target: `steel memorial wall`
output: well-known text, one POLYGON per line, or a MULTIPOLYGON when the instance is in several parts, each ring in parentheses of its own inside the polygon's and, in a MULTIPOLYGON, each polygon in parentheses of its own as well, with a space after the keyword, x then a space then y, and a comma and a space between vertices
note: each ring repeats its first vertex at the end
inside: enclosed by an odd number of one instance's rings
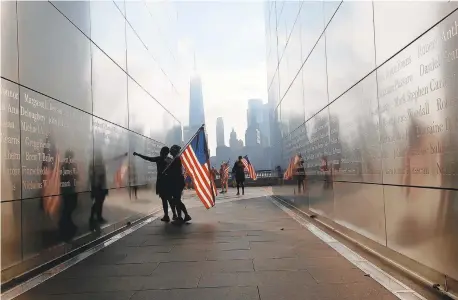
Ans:
POLYGON ((266 4, 266 17, 269 100, 276 108, 272 124, 282 133, 276 138, 282 154, 277 164, 285 171, 293 157, 300 154, 305 168, 305 190, 301 188, 302 178, 296 175, 285 180, 283 185, 274 188, 274 193, 298 207, 318 214, 426 268, 443 275, 439 284, 456 282, 458 278, 458 180, 458 76, 458 4, 454 2, 323 2, 275 2, 266 4))
POLYGON ((167 29, 167 24, 152 25, 150 10, 158 10, 173 15, 161 5, 142 2, 105 1, 95 2, 81 1, 47 2, 1 1, 1 227, 2 283, 63 254, 84 243, 147 215, 161 205, 154 192, 156 166, 132 156, 133 151, 151 156, 157 155, 162 146, 181 142, 181 124, 164 103, 172 103, 177 96, 171 69, 161 62, 169 60, 171 46, 149 34, 154 31, 147 26, 160 26, 167 29), (103 215, 107 224, 99 223, 93 228, 89 221, 93 201, 91 191, 93 182, 100 179, 109 192, 103 204, 103 215))

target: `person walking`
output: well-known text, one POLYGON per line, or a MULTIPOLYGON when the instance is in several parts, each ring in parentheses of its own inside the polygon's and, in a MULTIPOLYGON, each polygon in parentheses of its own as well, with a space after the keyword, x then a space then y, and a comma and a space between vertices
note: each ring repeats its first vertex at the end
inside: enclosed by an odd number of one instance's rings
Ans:
POLYGON ((235 175, 236 182, 237 186, 237 195, 240 195, 240 187, 242 187, 242 195, 244 195, 244 191, 245 171, 245 167, 242 161, 242 156, 238 156, 238 162, 237 160, 234 164, 232 171, 235 175))
POLYGON ((160 155, 155 157, 151 157, 140 154, 136 152, 133 153, 134 156, 137 156, 145 160, 156 163, 157 169, 156 194, 161 198, 164 212, 164 216, 160 221, 166 222, 170 222, 170 218, 168 214, 168 204, 170 204, 173 216, 173 220, 177 220, 177 210, 171 198, 172 198, 170 191, 168 187, 168 179, 163 173, 170 161, 168 157, 169 151, 169 147, 163 147, 160 151, 160 155))
POLYGON ((175 206, 177 215, 177 219, 172 222, 173 224, 180 225, 191 220, 192 219, 188 213, 187 209, 181 199, 184 187, 185 187, 185 179, 183 173, 183 169, 181 160, 178 156, 181 149, 181 147, 177 145, 173 145, 170 149, 170 153, 174 159, 170 164, 165 172, 167 176, 167 183, 169 192, 171 196, 172 202, 175 206), (184 214, 184 220, 181 215, 182 211, 184 214))

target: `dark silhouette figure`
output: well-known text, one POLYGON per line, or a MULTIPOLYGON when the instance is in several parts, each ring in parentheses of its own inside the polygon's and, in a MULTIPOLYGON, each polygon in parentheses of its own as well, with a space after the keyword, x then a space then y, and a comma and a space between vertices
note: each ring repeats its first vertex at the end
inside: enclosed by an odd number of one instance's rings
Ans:
POLYGON ((299 195, 301 193, 301 189, 304 193, 305 191, 305 175, 304 160, 303 160, 301 155, 299 155, 299 159, 298 163, 296 167, 296 175, 298 191, 299 195))
POLYGON ((150 162, 155 162, 157 166, 156 194, 161 198, 164 212, 164 216, 160 221, 169 222, 170 218, 168 214, 168 204, 170 204, 173 216, 173 220, 177 219, 177 217, 175 205, 171 199, 171 195, 169 191, 168 184, 168 179, 164 173, 165 169, 170 162, 168 158, 169 151, 169 147, 163 147, 160 151, 160 155, 155 157, 151 157, 142 155, 135 152, 132 154, 150 162))
POLYGON ((238 159, 235 163, 232 170, 232 173, 235 173, 235 177, 237 186, 237 195, 240 195, 240 187, 242 187, 242 195, 244 195, 244 189, 245 173, 245 169, 244 165, 242 161, 242 156, 239 156, 238 159))
POLYGON ((102 152, 99 149, 94 152, 94 164, 90 172, 91 182, 91 197, 93 201, 89 220, 91 229, 93 228, 95 224, 94 222, 97 221, 101 223, 105 223, 106 221, 102 216, 103 204, 108 193, 106 178, 106 170, 105 163, 102 152), (96 219, 93 218, 96 217, 96 219))
POLYGON ((130 173, 131 179, 129 191, 129 197, 132 198, 132 194, 134 195, 135 199, 138 199, 137 194, 138 187, 137 184, 137 177, 136 168, 134 163, 133 163, 129 165, 130 171, 130 173))
POLYGON ((77 205, 77 201, 78 195, 76 189, 76 183, 78 179, 78 172, 76 164, 74 161, 74 154, 72 150, 67 150, 65 154, 64 160, 61 168, 62 172, 61 177, 61 185, 62 205, 61 216, 59 222, 59 227, 61 238, 65 241, 71 240, 75 235, 77 230, 77 226, 73 222, 72 218, 72 214, 75 209, 77 205))
POLYGON ((168 187, 174 204, 176 208, 178 218, 173 223, 178 225, 182 224, 191 220, 191 218, 187 211, 186 207, 181 199, 182 193, 185 186, 185 179, 183 174, 183 170, 181 160, 179 157, 177 157, 180 151, 181 147, 177 145, 173 145, 170 150, 170 154, 174 157, 174 159, 166 171, 168 182, 168 187), (181 215, 181 211, 185 215, 183 220, 181 215))

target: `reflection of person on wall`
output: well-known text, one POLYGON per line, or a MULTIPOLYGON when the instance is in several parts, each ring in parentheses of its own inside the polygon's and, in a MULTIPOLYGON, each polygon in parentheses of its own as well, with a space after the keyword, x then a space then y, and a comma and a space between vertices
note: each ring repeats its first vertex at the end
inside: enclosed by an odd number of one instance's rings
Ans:
POLYGON ((295 169, 297 183, 298 191, 299 195, 301 192, 301 187, 303 192, 305 193, 305 173, 304 162, 302 158, 301 154, 300 154, 298 155, 299 159, 295 167, 296 167, 296 171, 295 169))
POLYGON ((283 182, 283 174, 281 166, 278 165, 276 168, 276 170, 278 178, 278 184, 280 184, 280 186, 283 182))
POLYGON ((170 204, 173 216, 173 220, 177 219, 175 204, 172 202, 171 195, 169 192, 167 184, 168 179, 166 177, 163 173, 166 167, 170 162, 168 157, 169 151, 169 147, 163 147, 160 151, 160 155, 155 157, 151 157, 142 155, 135 152, 132 154, 150 162, 155 162, 157 166, 156 194, 161 198, 164 212, 164 217, 160 220, 166 222, 170 222, 170 218, 168 214, 168 204, 170 204))
POLYGON ((234 164, 234 165, 231 172, 235 174, 235 176, 237 187, 237 195, 240 195, 240 187, 242 187, 242 195, 244 195, 244 191, 245 171, 245 167, 242 161, 242 156, 239 156, 237 161, 234 164))
POLYGON ((67 150, 65 154, 64 161, 62 164, 61 187, 62 202, 61 217, 59 222, 59 226, 61 237, 65 240, 70 240, 75 235, 77 228, 72 219, 72 214, 75 209, 77 205, 77 201, 78 195, 76 189, 76 182, 78 179, 78 172, 76 163, 74 161, 74 154, 72 150, 67 150))
POLYGON ((178 218, 172 222, 178 225, 192 220, 184 204, 181 199, 183 191, 185 185, 185 181, 183 173, 183 169, 181 159, 177 157, 181 149, 181 147, 177 145, 173 145, 170 149, 170 154, 175 158, 170 164, 166 172, 167 176, 167 182, 168 188, 172 198, 172 202, 173 202, 176 208, 178 218), (182 211, 184 214, 184 220, 181 215, 182 211))
POLYGON ((102 223, 106 222, 102 216, 103 204, 105 199, 108 194, 108 191, 106 179, 106 168, 104 159, 101 150, 97 149, 94 154, 94 164, 90 173, 91 181, 91 197, 93 200, 89 221, 92 226, 94 223, 94 216, 98 222, 102 223))
POLYGON ((135 199, 138 199, 137 194, 138 187, 137 184, 137 177, 135 164, 133 161, 130 165, 130 176, 131 176, 129 192, 129 197, 132 198, 132 194, 134 194, 135 199))
POLYGON ((325 156, 324 156, 321 158, 321 162, 320 171, 324 172, 324 189, 327 189, 331 187, 331 177, 329 174, 328 162, 328 158, 325 156))

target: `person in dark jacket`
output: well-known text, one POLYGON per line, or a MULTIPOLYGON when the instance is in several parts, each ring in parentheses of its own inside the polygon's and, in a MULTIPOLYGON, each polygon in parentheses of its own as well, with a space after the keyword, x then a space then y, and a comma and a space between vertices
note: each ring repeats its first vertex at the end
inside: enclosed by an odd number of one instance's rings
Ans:
POLYGON ((102 217, 103 205, 104 201, 108 193, 105 161, 101 150, 96 148, 94 156, 94 163, 91 167, 90 173, 91 189, 91 198, 93 199, 93 203, 91 209, 89 221, 91 228, 93 227, 94 223, 94 217, 96 217, 96 220, 101 223, 105 223, 107 221, 102 217))
POLYGON ((185 186, 185 179, 183 173, 183 169, 181 159, 177 157, 180 151, 181 147, 177 145, 173 145, 170 149, 170 153, 174 158, 170 165, 166 171, 167 176, 168 180, 168 186, 170 193, 172 201, 176 208, 178 218, 173 223, 179 225, 183 223, 187 222, 191 220, 191 218, 187 211, 186 207, 181 199, 182 193, 185 186), (182 211, 184 214, 184 220, 181 215, 182 211))
POLYGON ((232 173, 235 173, 235 177, 237 185, 237 195, 240 195, 240 187, 242 187, 242 195, 244 195, 244 191, 245 171, 245 167, 242 161, 242 156, 239 156, 238 159, 235 163, 232 170, 232 173))
POLYGON ((176 209, 174 204, 171 198, 168 187, 168 179, 163 173, 169 162, 168 156, 169 152, 169 147, 163 147, 160 151, 160 155, 155 157, 151 157, 139 154, 135 152, 132 155, 137 156, 145 160, 156 163, 157 169, 156 194, 161 198, 164 212, 164 216, 160 221, 169 222, 170 218, 168 214, 168 205, 169 203, 173 214, 173 220, 177 219, 176 209))

